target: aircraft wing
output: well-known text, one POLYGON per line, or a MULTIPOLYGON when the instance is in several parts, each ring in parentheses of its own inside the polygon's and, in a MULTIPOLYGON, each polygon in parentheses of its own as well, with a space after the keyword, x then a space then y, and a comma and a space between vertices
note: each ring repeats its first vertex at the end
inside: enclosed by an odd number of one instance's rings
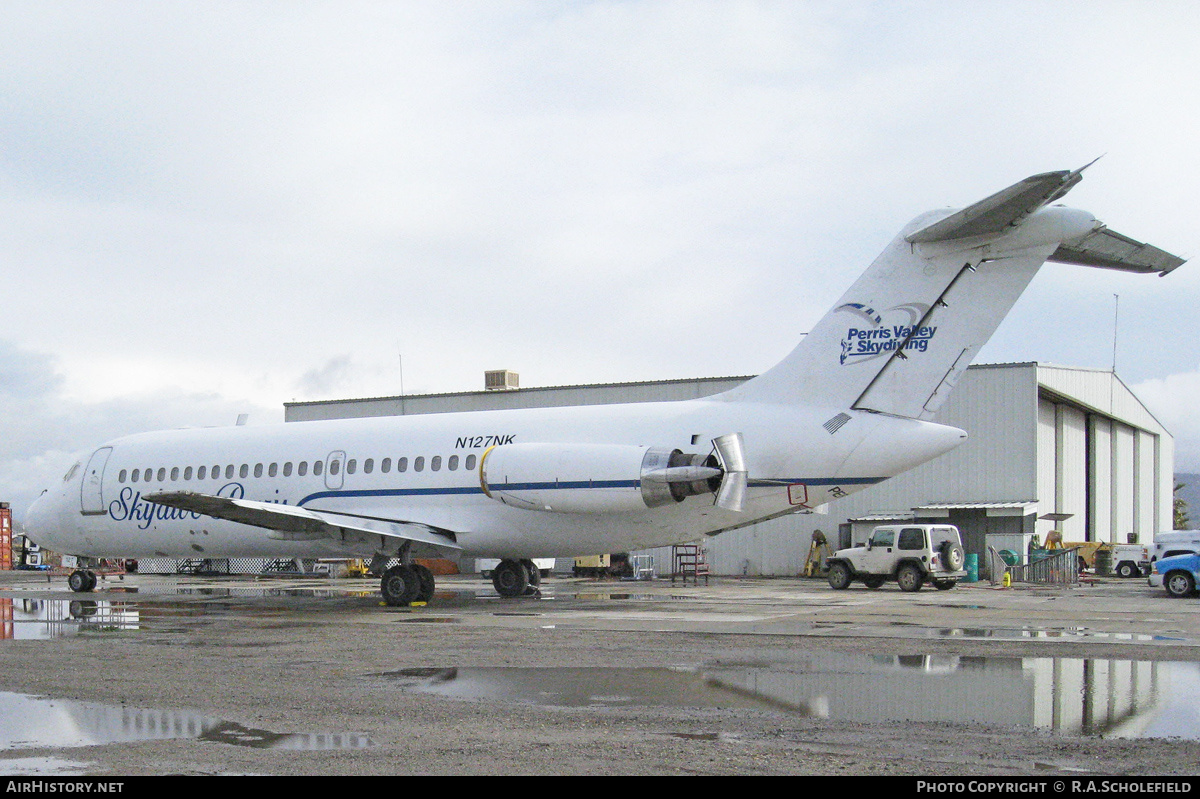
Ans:
POLYGON ((267 529, 269 537, 281 540, 313 540, 338 536, 344 529, 406 540, 450 550, 461 550, 452 531, 415 521, 314 510, 290 505, 214 496, 190 491, 176 491, 144 495, 146 501, 182 510, 267 529))
POLYGON ((1163 277, 1182 264, 1187 260, 1166 252, 1156 247, 1135 240, 1104 227, 1100 227, 1082 238, 1062 244, 1048 259, 1052 261, 1119 270, 1146 273, 1158 272, 1163 277))

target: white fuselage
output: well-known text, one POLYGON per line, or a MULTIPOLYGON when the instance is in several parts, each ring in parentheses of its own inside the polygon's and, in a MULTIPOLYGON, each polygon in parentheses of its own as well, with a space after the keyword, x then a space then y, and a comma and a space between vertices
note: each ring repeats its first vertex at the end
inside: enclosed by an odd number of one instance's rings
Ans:
MULTIPOLYGON (((464 555, 502 558, 563 557, 633 550, 695 540, 700 536, 823 504, 909 469, 950 449, 966 438, 961 430, 926 422, 855 411, 704 399, 691 401, 422 415, 156 432, 114 439, 96 451, 111 448, 94 485, 84 479, 89 465, 102 460, 84 452, 67 478, 36 500, 25 520, 30 536, 41 545, 63 553, 105 557, 367 556, 394 552, 399 540, 355 530, 311 540, 280 540, 267 530, 146 502, 143 495, 180 491, 304 507, 365 518, 412 522, 449 533, 464 555), (732 431, 744 434, 749 487, 742 512, 715 507, 711 493, 662 506, 629 510, 629 501, 611 503, 616 511, 566 512, 512 506, 483 490, 479 464, 490 447, 529 443, 630 445, 674 448, 707 455, 713 438, 732 431), (841 412, 850 417, 831 433, 824 425, 841 412)), ((639 489, 636 473, 621 484, 584 488, 542 484, 544 491, 604 492, 610 499, 639 489)))
POLYGON ((1167 274, 1184 260, 1110 231, 1090 214, 1050 204, 1079 182, 1082 170, 1036 174, 967 208, 923 214, 905 227, 788 356, 761 375, 715 397, 686 401, 426 415, 163 432, 125 437, 83 454, 64 479, 35 502, 24 522, 37 543, 66 554, 119 557, 348 556, 399 555, 402 571, 384 581, 389 602, 405 600, 414 577, 406 562, 419 552, 451 552, 511 560, 514 595, 526 585, 520 560, 629 551, 677 543, 824 504, 934 459, 966 439, 964 431, 930 422, 974 358, 1047 258, 1126 271, 1167 274))

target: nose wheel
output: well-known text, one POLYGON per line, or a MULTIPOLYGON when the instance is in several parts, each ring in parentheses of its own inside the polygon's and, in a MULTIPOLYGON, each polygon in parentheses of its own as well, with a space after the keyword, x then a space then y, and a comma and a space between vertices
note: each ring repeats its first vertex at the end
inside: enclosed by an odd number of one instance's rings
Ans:
POLYGON ((76 570, 71 573, 68 578, 68 585, 73 592, 84 593, 93 591, 97 585, 98 579, 94 572, 87 570, 76 570))

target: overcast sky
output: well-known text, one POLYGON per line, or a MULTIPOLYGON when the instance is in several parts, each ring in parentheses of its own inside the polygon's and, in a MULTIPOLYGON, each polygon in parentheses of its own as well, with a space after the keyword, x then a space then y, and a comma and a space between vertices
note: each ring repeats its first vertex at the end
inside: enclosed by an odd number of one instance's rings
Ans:
MULTIPOLYGON (((966 205, 1036 172, 1078 167, 1103 154, 1065 201, 1091 212, 1114 229, 1187 257, 1198 254, 1200 4, 1193 2, 608 2, 0 2, 0 241, 4 302, 0 325, 0 497, 19 511, 66 466, 67 454, 117 435, 153 428, 281 420, 284 401, 479 389, 486 369, 513 368, 526 386, 759 373, 781 358, 909 219, 930 208, 966 205)), ((1162 279, 1050 264, 1045 267, 976 362, 1037 361, 1108 369, 1115 359, 1118 373, 1177 437, 1178 471, 1200 471, 1200 336, 1195 332, 1200 263, 1162 279)))

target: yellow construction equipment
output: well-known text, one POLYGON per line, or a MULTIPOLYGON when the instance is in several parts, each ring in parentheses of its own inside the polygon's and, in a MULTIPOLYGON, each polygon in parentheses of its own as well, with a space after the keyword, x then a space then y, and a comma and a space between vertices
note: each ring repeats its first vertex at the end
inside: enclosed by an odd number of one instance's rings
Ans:
POLYGON ((819 530, 815 530, 812 535, 810 549, 802 573, 806 577, 818 576, 825 568, 825 561, 833 554, 823 533, 819 530))

